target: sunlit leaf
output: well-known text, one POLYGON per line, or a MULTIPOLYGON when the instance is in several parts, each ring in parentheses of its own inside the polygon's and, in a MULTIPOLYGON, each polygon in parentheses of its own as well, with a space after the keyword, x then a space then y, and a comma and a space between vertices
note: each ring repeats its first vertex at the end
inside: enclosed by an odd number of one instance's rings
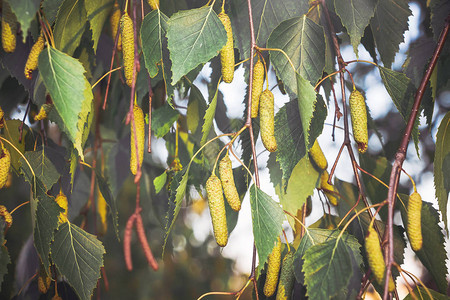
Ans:
POLYGON ((92 38, 94 45, 93 47, 95 52, 97 51, 98 42, 105 23, 112 9, 114 0, 98 0, 94 1, 84 1, 85 5, 85 9, 87 14, 87 18, 89 22, 90 28, 92 32, 92 38))
POLYGON ((450 187, 448 184, 446 185, 444 180, 446 176, 450 173, 450 168, 444 168, 444 160, 449 156, 450 150, 450 112, 447 112, 445 116, 442 120, 439 126, 436 138, 436 149, 434 163, 434 182, 437 200, 439 205, 439 209, 442 215, 446 230, 448 230, 447 203, 448 205, 448 195, 450 191, 450 187))
POLYGON ((153 111, 152 116, 151 125, 152 123, 152 130, 156 137, 162 137, 167 134, 172 126, 179 116, 179 112, 171 107, 169 104, 167 104, 153 111))

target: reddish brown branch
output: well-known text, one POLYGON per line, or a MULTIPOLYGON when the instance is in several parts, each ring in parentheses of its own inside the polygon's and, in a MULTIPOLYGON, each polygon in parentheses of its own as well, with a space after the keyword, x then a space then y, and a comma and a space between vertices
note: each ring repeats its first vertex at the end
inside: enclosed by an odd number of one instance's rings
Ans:
POLYGON ((383 299, 387 300, 389 296, 388 291, 389 280, 392 272, 391 268, 394 261, 393 221, 395 204, 395 195, 396 195, 402 167, 404 161, 406 157, 407 148, 419 109, 425 90, 446 40, 449 31, 450 21, 450 13, 445 20, 445 26, 442 31, 430 62, 422 79, 420 86, 416 92, 413 107, 400 145, 397 151, 391 172, 389 184, 389 189, 387 199, 388 203, 387 236, 385 233, 385 240, 387 240, 387 261, 386 276, 383 299))

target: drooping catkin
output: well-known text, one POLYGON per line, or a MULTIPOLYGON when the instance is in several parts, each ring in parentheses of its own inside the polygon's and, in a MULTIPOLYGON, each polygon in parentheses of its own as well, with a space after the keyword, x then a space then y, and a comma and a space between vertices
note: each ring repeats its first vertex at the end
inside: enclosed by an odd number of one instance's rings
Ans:
POLYGON ((223 81, 227 83, 231 83, 233 79, 234 75, 234 62, 235 64, 234 51, 233 38, 231 22, 229 16, 225 13, 221 11, 218 16, 225 28, 227 35, 227 41, 224 47, 220 50, 221 68, 223 81))
POLYGON ((122 16, 120 20, 120 26, 122 38, 122 44, 124 67, 124 72, 126 80, 127 85, 131 87, 133 80, 133 70, 135 57, 134 44, 134 33, 133 22, 126 11, 122 16))
POLYGON ((241 202, 236 187, 233 174, 232 165, 228 152, 225 157, 220 161, 219 166, 219 173, 224 193, 228 203, 233 210, 239 211, 241 207, 241 202))
POLYGON ((225 206, 223 196, 222 185, 220 180, 217 176, 213 174, 209 178, 206 183, 206 189, 208 198, 208 202, 212 221, 214 234, 216 241, 219 246, 223 247, 227 244, 228 238, 228 232, 226 218, 225 206))
POLYGON ((273 94, 270 90, 266 89, 266 90, 262 92, 260 99, 260 120, 261 138, 264 146, 269 152, 273 152, 277 150, 277 143, 274 134, 274 98, 273 94))
POLYGON ((281 241, 279 237, 278 237, 275 245, 271 253, 268 258, 268 262, 266 280, 264 286, 263 292, 266 297, 271 297, 275 292, 278 281, 279 274, 281 262, 281 241))
POLYGON ((422 200, 420 194, 414 191, 409 197, 407 217, 407 233, 411 246, 414 251, 418 251, 422 249, 423 241, 421 226, 421 220, 422 200))
POLYGON ((280 274, 280 278, 278 287, 277 291, 276 300, 286 300, 291 299, 292 290, 295 282, 294 267, 293 260, 294 262, 294 257, 295 251, 290 251, 292 252, 287 253, 283 259, 280 274))
POLYGON ((260 97, 263 90, 264 78, 264 66, 262 62, 258 59, 253 68, 252 94, 251 116, 251 118, 255 118, 258 116, 260 97))
POLYGON ((15 15, 12 11, 10 5, 7 1, 3 1, 2 4, 2 45, 5 52, 11 53, 15 51, 16 45, 17 19, 15 15))
MULTIPOLYGON (((110 17, 110 21, 111 31, 113 39, 115 39, 118 29, 119 31, 119 26, 121 15, 121 11, 119 5, 117 1, 116 0, 113 7, 113 11, 110 17)), ((121 35, 119 32, 118 38, 117 49, 118 51, 122 51, 122 40, 121 35)))
POLYGON ((32 47, 28 57, 27 60, 24 71, 24 74, 27 79, 32 79, 32 72, 37 69, 38 65, 38 59, 39 55, 42 51, 44 49, 45 41, 42 33, 41 33, 34 45, 32 47))
POLYGON ((4 187, 5 186, 8 179, 8 175, 10 170, 11 162, 11 158, 10 153, 0 142, 0 189, 4 187))
POLYGON ((322 189, 325 194, 332 205, 336 206, 338 205, 337 196, 333 193, 337 191, 336 190, 334 186, 328 183, 329 176, 329 172, 328 174, 327 170, 324 170, 321 175, 320 182, 320 189, 322 189))
POLYGON ((60 213, 58 217, 59 221, 60 224, 64 223, 68 221, 68 200, 62 190, 60 190, 60 192, 55 199, 56 202, 64 211, 60 213))
POLYGON ((152 10, 160 9, 159 8, 159 0, 148 0, 148 2, 152 10))
POLYGON ((43 266, 41 266, 38 275, 38 289, 41 294, 46 294, 48 291, 50 287, 51 283, 51 277, 49 276, 48 275, 43 268, 43 266))
MULTIPOLYGON (((368 228, 368 232, 365 238, 365 247, 370 269, 371 269, 374 276, 378 284, 384 286, 385 270, 386 270, 385 263, 382 251, 377 234, 371 222, 368 228)), ((393 291, 395 287, 395 284, 391 276, 389 283, 389 291, 393 291)))
POLYGON ((312 159, 319 169, 324 170, 326 170, 328 165, 326 158, 317 140, 318 139, 316 139, 312 147, 310 148, 309 153, 312 159))
POLYGON ((352 122, 353 134, 354 139, 358 146, 358 150, 361 154, 367 152, 368 142, 367 114, 364 96, 357 90, 354 90, 350 95, 349 99, 351 119, 352 122))
POLYGON ((53 104, 47 104, 47 103, 42 105, 37 115, 34 116, 34 120, 37 121, 43 120, 47 118, 48 116, 48 115, 53 108, 53 104))
POLYGON ((4 205, 0 205, 0 216, 4 218, 6 224, 6 228, 4 229, 7 229, 11 227, 13 220, 12 216, 4 205))
POLYGON ((134 111, 134 123, 132 120, 130 128, 131 132, 130 147, 130 169, 133 175, 136 175, 138 168, 138 162, 136 154, 135 135, 136 130, 137 143, 138 147, 138 153, 139 165, 142 166, 144 150, 145 138, 145 132, 144 115, 142 110, 139 106, 135 104, 133 109, 134 111), (135 125, 135 130, 133 129, 135 125))

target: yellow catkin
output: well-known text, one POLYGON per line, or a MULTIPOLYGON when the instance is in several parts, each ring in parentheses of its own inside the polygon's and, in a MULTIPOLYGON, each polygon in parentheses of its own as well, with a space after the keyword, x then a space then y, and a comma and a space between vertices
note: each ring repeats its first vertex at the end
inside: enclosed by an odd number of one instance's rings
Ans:
POLYGON ((310 148, 309 153, 312 159, 317 166, 322 170, 326 170, 328 165, 326 158, 317 140, 316 139, 312 147, 310 148))
POLYGON ((68 200, 64 193, 63 194, 62 189, 55 199, 56 202, 64 211, 60 213, 58 217, 59 221, 60 224, 64 223, 68 221, 68 200))
POLYGON ((11 53, 15 51, 16 45, 16 41, 17 21, 16 17, 12 11, 10 6, 8 2, 3 1, 2 12, 2 45, 5 52, 11 53))
POLYGON ((251 118, 256 118, 258 115, 260 97, 263 90, 264 78, 264 66, 260 59, 255 63, 253 70, 252 92, 251 118))
POLYGON ((40 109, 37 115, 34 116, 34 120, 37 121, 43 120, 47 118, 49 114, 53 107, 53 104, 43 104, 40 109))
POLYGON ((4 116, 4 112, 0 106, 0 128, 3 128, 4 116))
POLYGON ((227 244, 228 240, 228 232, 226 218, 225 206, 223 196, 221 181, 217 176, 213 174, 209 178, 206 183, 206 189, 208 198, 208 202, 212 221, 214 234, 216 241, 219 246, 223 247, 227 244))
MULTIPOLYGON (((111 31, 113 39, 115 39, 118 29, 119 31, 119 26, 121 15, 121 13, 119 5, 117 1, 116 0, 113 7, 113 11, 110 17, 110 21, 111 31)), ((118 51, 122 51, 122 43, 121 34, 119 34, 118 39, 117 49, 118 51)))
POLYGON ((351 117, 353 132, 353 136, 355 141, 358 145, 358 150, 361 154, 367 152, 368 142, 367 114, 364 96, 357 90, 354 90, 350 95, 349 100, 351 117))
POLYGON ((266 90, 262 92, 260 99, 260 120, 261 138, 264 146, 269 152, 273 152, 277 150, 277 143, 274 134, 274 98, 273 94, 270 90, 266 89, 266 90))
POLYGON ((42 33, 41 33, 34 45, 32 47, 28 57, 27 60, 24 71, 24 74, 27 79, 32 79, 32 75, 33 71, 37 69, 38 65, 38 59, 39 55, 42 51, 44 49, 45 41, 43 36, 42 33))
POLYGON ((101 233, 104 234, 107 232, 108 223, 107 222, 107 204, 105 199, 99 188, 97 186, 97 210, 100 217, 101 227, 101 233))
POLYGON ((0 217, 1 215, 4 219, 6 224, 6 228, 10 228, 12 224, 13 220, 12 216, 11 215, 8 211, 6 207, 2 205, 0 205, 0 217))
POLYGON ((138 167, 137 161, 135 141, 135 137, 134 133, 136 130, 137 138, 139 165, 142 166, 144 150, 145 138, 145 132, 144 115, 142 110, 139 106, 135 104, 134 107, 134 122, 135 123, 131 122, 132 126, 130 126, 131 133, 130 146, 130 169, 133 175, 136 175, 138 167), (133 124, 136 126, 135 131, 133 124))
MULTIPOLYGON (((386 270, 385 263, 381 247, 379 241, 378 236, 371 223, 368 229, 368 233, 365 239, 365 247, 370 269, 371 269, 374 276, 378 284, 384 286, 385 270, 386 270)), ((395 287, 394 281, 391 276, 389 283, 389 291, 393 291, 395 287)))
POLYGON ((148 0, 148 4, 149 4, 152 10, 160 9, 159 8, 159 0, 148 0))
POLYGON ((219 166, 219 172, 221 181, 226 199, 231 208, 236 211, 239 211, 241 207, 241 202, 236 187, 234 179, 231 160, 230 159, 228 154, 220 161, 219 166))
POLYGON ((10 173, 9 171, 8 176, 8 177, 6 182, 4 188, 8 188, 11 187, 13 178, 11 171, 10 173))
POLYGON ((10 153, 1 143, 0 148, 0 189, 4 187, 5 186, 8 179, 8 175, 10 170, 11 164, 11 158, 10 153))
POLYGON ((292 291, 295 279, 293 262, 294 258, 294 251, 290 251, 292 252, 287 253, 283 259, 280 274, 280 282, 277 291, 276 300, 287 300, 291 298, 292 291))
POLYGON ((265 296, 270 297, 274 294, 277 286, 281 262, 281 241, 279 237, 278 238, 276 244, 268 258, 268 262, 266 279, 263 290, 265 296))
POLYGON ((335 194, 332 192, 336 192, 336 190, 334 186, 328 183, 329 175, 329 174, 326 170, 321 174, 320 183, 320 189, 322 189, 325 194, 332 205, 337 206, 338 204, 337 198, 335 194))
POLYGON ((421 226, 421 220, 422 200, 420 194, 415 192, 410 195, 408 204, 407 221, 408 225, 407 226, 407 233, 411 246, 414 251, 418 251, 422 248, 423 240, 421 226))
POLYGON ((46 294, 51 284, 51 278, 44 272, 40 272, 39 276, 38 277, 38 289, 41 294, 46 294))
POLYGON ((231 83, 233 79, 234 75, 234 62, 235 64, 234 51, 233 38, 231 22, 227 14, 221 11, 218 16, 225 28, 227 35, 227 41, 224 47, 220 50, 221 68, 223 81, 227 83, 231 83))
POLYGON ((122 44, 124 67, 124 72, 126 80, 127 85, 131 87, 133 79, 133 69, 135 57, 134 44, 134 35, 133 22, 126 11, 122 16, 120 20, 120 26, 122 38, 122 44))

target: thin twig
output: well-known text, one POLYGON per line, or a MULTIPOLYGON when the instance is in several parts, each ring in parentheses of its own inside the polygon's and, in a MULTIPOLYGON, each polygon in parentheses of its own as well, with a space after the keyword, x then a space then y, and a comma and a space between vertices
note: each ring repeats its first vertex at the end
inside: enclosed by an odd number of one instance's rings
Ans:
POLYGON ((384 239, 388 241, 387 248, 387 259, 386 278, 385 282, 383 299, 387 300, 389 296, 388 290, 389 280, 392 272, 391 268, 394 262, 394 250, 393 227, 393 223, 395 203, 395 195, 396 195, 402 167, 404 161, 406 157, 407 148, 419 109, 425 90, 443 47, 449 31, 450 23, 450 13, 445 20, 445 26, 442 31, 430 62, 423 77, 420 85, 416 92, 413 107, 400 145, 395 156, 395 160, 392 167, 389 184, 389 189, 387 199, 388 205, 387 234, 384 239))

